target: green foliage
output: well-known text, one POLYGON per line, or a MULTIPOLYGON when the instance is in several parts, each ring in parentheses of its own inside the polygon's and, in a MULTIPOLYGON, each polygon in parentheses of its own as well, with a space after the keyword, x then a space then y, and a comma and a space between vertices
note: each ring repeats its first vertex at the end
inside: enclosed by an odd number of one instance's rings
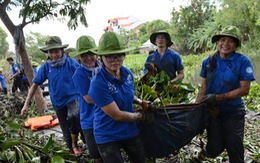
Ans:
POLYGON ((49 19, 60 18, 64 18, 66 15, 69 19, 67 24, 70 29, 75 29, 78 25, 78 21, 80 21, 83 25, 87 27, 87 23, 85 15, 85 10, 84 5, 91 1, 89 0, 80 0, 82 1, 67 0, 56 2, 58 1, 39 1, 35 0, 29 1, 20 0, 13 2, 9 2, 8 10, 9 9, 10 11, 11 7, 9 6, 21 6, 22 8, 19 13, 19 17, 23 18, 25 20, 29 20, 30 23, 37 23, 43 18, 49 19))
POLYGON ((148 55, 146 54, 131 54, 130 56, 130 54, 125 57, 124 66, 128 67, 135 75, 135 78, 139 78, 143 75, 143 71, 142 71, 144 67, 144 64, 148 55))
POLYGON ((146 27, 146 31, 149 35, 149 36, 154 32, 156 32, 160 30, 166 30, 166 31, 170 29, 171 27, 169 23, 165 21, 161 20, 157 19, 159 20, 154 20, 151 22, 147 23, 145 29, 146 27))
MULTIPOLYGON (((216 9, 215 5, 210 3, 210 0, 191 0, 190 5, 180 7, 180 10, 173 9, 172 13, 171 24, 171 33, 174 37, 174 42, 175 44, 182 53, 187 53, 189 52, 187 43, 189 40, 189 35, 193 34, 193 32, 197 29, 202 25, 203 25, 207 22, 211 22, 215 20, 214 19, 213 13, 214 13, 216 9)), ((201 39, 199 37, 199 35, 197 39, 201 39)), ((197 50, 197 48, 194 49, 197 50)))
MULTIPOLYGON (((76 162, 79 160, 74 155, 64 148, 64 143, 63 139, 57 139, 54 134, 50 135, 49 137, 44 135, 40 135, 31 131, 29 128, 23 128, 24 120, 17 116, 14 115, 7 117, 9 119, 3 119, 3 117, 0 118, 1 129, 0 130, 0 158, 1 162, 35 162, 33 161, 42 162, 50 162, 51 159, 56 162, 62 161, 65 162, 76 162)), ((85 158, 85 159, 86 162, 89 159, 85 158)))
POLYGON ((237 26, 241 31, 243 35, 242 40, 254 39, 259 36, 254 34, 256 34, 255 32, 260 30, 260 28, 259 23, 258 25, 260 15, 259 11, 260 5, 260 1, 244 0, 218 0, 222 3, 220 5, 220 9, 218 12, 215 16, 216 20, 216 23, 222 25, 223 27, 231 25, 237 26))
POLYGON ((259 104, 260 98, 260 85, 255 82, 253 82, 252 81, 250 90, 249 95, 245 96, 244 98, 247 109, 248 109, 252 110, 256 112, 260 112, 260 102, 259 104))
POLYGON ((7 33, 0 27, 0 59, 6 58, 6 55, 9 48, 9 45, 7 41, 6 42, 7 37, 7 33))
POLYGON ((192 34, 189 34, 188 46, 189 50, 193 51, 195 54, 198 53, 202 53, 206 51, 213 50, 216 48, 216 44, 212 44, 211 39, 211 38, 221 30, 220 26, 215 25, 214 22, 206 22, 205 25, 201 25, 196 29, 194 30, 192 34))
POLYGON ((41 47, 45 46, 45 41, 47 40, 48 36, 44 36, 37 32, 30 32, 30 34, 26 35, 26 46, 27 52, 32 62, 32 60, 35 61, 40 64, 43 61, 41 60, 46 60, 47 57, 45 53, 43 53, 40 49, 39 51, 39 47, 41 47))
POLYGON ((148 22, 143 24, 140 28, 138 33, 137 34, 136 30, 132 30, 128 31, 124 30, 121 31, 121 35, 122 35, 124 39, 126 44, 131 46, 136 47, 140 46, 148 40, 150 36, 153 32, 161 30, 165 30, 170 29, 170 24, 167 22, 163 20, 153 20, 152 22, 148 22))
POLYGON ((195 97, 193 93, 195 92, 195 89, 191 84, 187 83, 180 82, 170 83, 170 78, 165 72, 161 71, 162 72, 158 73, 154 76, 148 72, 147 74, 138 80, 135 81, 135 90, 136 96, 144 100, 152 101, 153 103, 159 107, 161 106, 161 107, 167 104, 182 103, 189 103, 195 97))

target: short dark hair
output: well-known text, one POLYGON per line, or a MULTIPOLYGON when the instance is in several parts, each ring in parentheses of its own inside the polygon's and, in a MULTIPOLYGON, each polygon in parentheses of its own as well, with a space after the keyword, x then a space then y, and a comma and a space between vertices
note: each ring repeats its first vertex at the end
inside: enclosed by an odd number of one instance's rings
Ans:
POLYGON ((5 60, 8 61, 14 61, 12 57, 9 57, 5 60))

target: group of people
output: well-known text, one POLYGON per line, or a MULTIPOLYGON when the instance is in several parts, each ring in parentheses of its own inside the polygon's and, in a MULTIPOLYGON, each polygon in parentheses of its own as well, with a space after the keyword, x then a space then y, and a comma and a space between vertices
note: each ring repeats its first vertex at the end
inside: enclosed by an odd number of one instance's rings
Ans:
MULTIPOLYGON (((27 95, 27 92, 30 86, 29 83, 28 79, 24 71, 23 66, 22 64, 18 66, 14 61, 13 57, 9 57, 5 60, 10 64, 11 68, 11 74, 7 76, 9 80, 13 81, 11 92, 13 93, 18 92, 18 89, 22 94, 23 95, 27 95)), ((5 77, 3 73, 3 68, 0 68, 0 89, 4 94, 8 94, 7 84, 6 81, 5 77)), ((37 73, 37 69, 38 63, 34 61, 32 63, 32 67, 35 74, 37 73)))
MULTIPOLYGON (((135 96, 134 87, 134 76, 130 69, 124 66, 123 63, 127 53, 133 49, 125 46, 120 35, 114 32, 106 32, 101 36, 98 47, 91 36, 84 36, 79 37, 76 43, 76 51, 70 53, 70 58, 65 54, 64 48, 68 47, 68 43, 63 45, 61 39, 56 36, 51 36, 46 42, 45 47, 41 48, 42 51, 48 54, 48 59, 40 68, 33 81, 23 108, 20 115, 25 115, 29 107, 29 103, 35 92, 37 87, 48 79, 48 83, 51 101, 60 123, 61 128, 68 148, 77 156, 82 155, 77 143, 79 133, 82 129, 89 151, 90 155, 94 160, 94 162, 116 163, 125 162, 121 154, 123 148, 131 162, 138 163, 145 163, 145 152, 139 134, 139 130, 138 123, 147 122, 151 123, 154 119, 153 113, 147 112, 135 112, 133 108, 134 103, 146 108, 148 107, 151 102, 142 100, 135 96), (74 58, 80 57, 80 65, 74 58)), ((244 162, 244 149, 243 145, 244 123, 245 108, 242 96, 247 95, 250 88, 250 82, 255 79, 252 64, 248 57, 237 52, 236 49, 242 44, 236 27, 228 27, 223 30, 221 34, 215 35, 212 39, 212 43, 217 43, 217 50, 215 54, 203 60, 200 76, 202 77, 202 84, 196 102, 206 104, 206 110, 209 116, 209 125, 206 127, 208 136, 208 141, 206 146, 201 152, 199 158, 208 157, 214 158, 227 149, 230 162, 244 162), (211 110, 217 110, 218 114, 211 117, 211 110)), ((157 46, 157 49, 149 54, 145 63, 153 63, 156 67, 157 71, 164 71, 169 75, 171 82, 180 81, 184 78, 184 66, 180 54, 168 48, 173 44, 169 32, 163 31, 159 31, 151 34, 150 41, 157 46)), ((143 73, 148 71, 145 67, 143 73)))

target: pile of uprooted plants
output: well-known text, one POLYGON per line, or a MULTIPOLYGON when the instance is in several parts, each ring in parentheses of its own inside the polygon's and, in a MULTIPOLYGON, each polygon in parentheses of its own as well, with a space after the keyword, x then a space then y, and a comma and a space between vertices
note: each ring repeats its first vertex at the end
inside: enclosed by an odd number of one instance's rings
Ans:
MULTIPOLYGON (((88 150, 85 148, 85 153, 81 158, 77 158, 66 149, 64 142, 61 137, 53 134, 49 135, 45 135, 38 132, 34 132, 24 126, 24 120, 19 114, 25 100, 25 97, 18 94, 6 95, 0 94, 0 124, 0 162, 85 162, 90 163, 91 161, 88 154, 88 150)), ((260 102, 260 86, 256 84, 251 87, 250 95, 244 98, 247 106, 247 110, 244 142, 245 146, 245 156, 246 162, 256 163, 260 161, 260 135, 259 137, 260 129, 259 125, 260 123, 260 102)), ((191 142, 167 157, 147 160, 147 163, 154 162, 158 163, 173 162, 198 162, 197 157, 200 150, 200 139, 205 142, 206 134, 196 136, 191 142)), ((188 84, 182 84, 178 87, 182 89, 178 92, 183 95, 186 99, 193 96, 188 93, 194 93, 195 89, 188 84), (187 94, 183 94, 184 90, 189 90, 187 94)), ((213 163, 218 162, 228 162, 227 152, 223 152, 221 155, 214 159, 209 159, 203 162, 213 163)), ((145 94, 142 94, 143 98, 155 98, 154 100, 159 100, 156 99, 153 91, 142 86, 136 87, 138 88, 151 93, 145 97, 145 94)), ((34 116, 39 115, 36 109, 30 109, 28 116, 34 116)), ((164 102, 176 100, 177 99, 167 99, 163 96, 164 102)), ((32 101, 31 107, 36 107, 32 101)), ((159 84, 155 84, 158 89, 159 84)), ((158 147, 159 150, 164 147, 158 147)), ((179 100, 183 100, 183 98, 177 100, 179 100)))

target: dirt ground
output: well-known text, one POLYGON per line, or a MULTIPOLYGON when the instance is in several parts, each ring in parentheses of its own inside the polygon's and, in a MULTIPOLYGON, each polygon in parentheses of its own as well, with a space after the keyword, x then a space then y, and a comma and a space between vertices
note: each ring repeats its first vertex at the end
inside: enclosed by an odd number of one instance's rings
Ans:
POLYGON ((37 133, 38 133, 45 136, 48 136, 52 134, 55 134, 55 136, 60 137, 62 137, 62 132, 60 128, 60 125, 57 125, 51 128, 41 129, 40 129, 34 132, 37 133))

